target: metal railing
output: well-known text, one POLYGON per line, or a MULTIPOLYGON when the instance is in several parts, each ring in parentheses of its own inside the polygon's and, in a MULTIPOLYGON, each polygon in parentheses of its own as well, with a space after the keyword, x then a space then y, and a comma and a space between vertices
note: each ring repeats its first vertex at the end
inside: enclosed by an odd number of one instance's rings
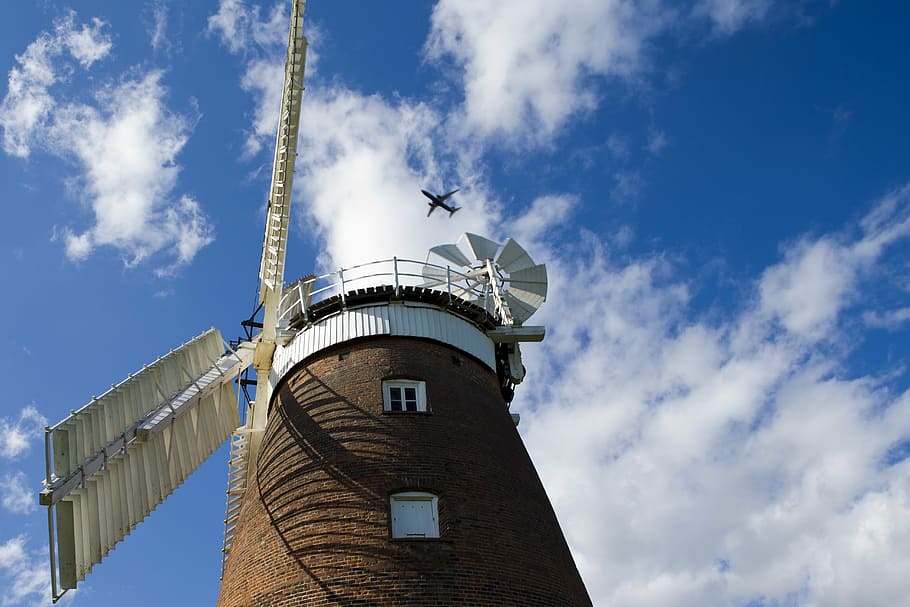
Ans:
POLYGON ((402 287, 419 287, 447 294, 450 301, 454 297, 475 302, 486 308, 490 293, 486 269, 470 270, 457 269, 425 262, 393 257, 394 258, 370 262, 336 270, 319 276, 304 277, 286 287, 279 305, 279 322, 307 316, 311 307, 333 296, 338 296, 344 304, 349 293, 361 289, 382 286, 392 286, 397 290, 402 287))

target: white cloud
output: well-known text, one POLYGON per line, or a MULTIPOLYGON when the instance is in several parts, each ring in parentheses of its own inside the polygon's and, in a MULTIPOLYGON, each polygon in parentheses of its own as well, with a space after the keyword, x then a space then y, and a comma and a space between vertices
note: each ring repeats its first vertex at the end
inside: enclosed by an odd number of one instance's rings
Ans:
POLYGON ((614 200, 622 202, 628 201, 635 198, 640 192, 642 187, 642 180, 640 172, 636 170, 627 170, 623 171, 619 171, 614 174, 614 179, 615 185, 611 192, 611 196, 614 200))
POLYGON ((37 505, 37 498, 34 492, 29 490, 26 485, 26 478, 24 473, 20 471, 13 474, 6 474, 0 482, 0 503, 8 510, 15 513, 26 514, 34 510, 37 505))
POLYGON ((855 262, 846 248, 829 238, 802 241, 788 250, 786 259, 781 263, 766 270, 760 285, 762 306, 766 313, 778 317, 787 330, 811 338, 816 338, 826 333, 842 308, 854 285, 855 262))
POLYGON ((80 232, 65 226, 51 239, 62 238, 67 256, 76 262, 88 258, 98 246, 111 246, 123 253, 129 266, 165 249, 175 258, 156 271, 163 274, 191 261, 198 249, 212 241, 212 232, 197 204, 186 196, 174 202, 171 198, 179 170, 176 160, 192 126, 188 118, 167 111, 164 99, 167 91, 161 83, 161 72, 155 71, 112 85, 96 86, 96 106, 53 98, 48 89, 73 70, 64 61, 67 53, 85 69, 110 53, 112 43, 104 22, 96 18, 79 26, 72 10, 55 22, 53 33, 42 33, 17 60, 20 64, 9 72, 9 90, 0 107, 0 124, 4 129, 4 149, 9 154, 26 157, 35 146, 61 157, 74 160, 84 172, 76 182, 93 215, 93 224, 80 232))
POLYGON ((864 313, 863 318, 867 325, 873 327, 894 330, 900 327, 910 321, 910 307, 904 307, 896 309, 882 312, 876 311, 868 311, 864 313))
POLYGON ((694 11, 696 15, 706 17, 711 20, 716 31, 722 34, 729 35, 740 29, 750 22, 761 21, 765 16, 772 3, 772 0, 699 0, 694 11))
POLYGON ((618 158, 627 158, 629 154, 629 143, 627 138, 623 136, 614 133, 609 136, 606 143, 608 149, 612 155, 618 158))
POLYGON ((176 201, 169 200, 180 172, 176 160, 187 139, 191 125, 185 117, 168 112, 164 100, 167 91, 161 83, 161 72, 153 71, 136 80, 129 80, 101 90, 98 95, 98 107, 80 104, 71 104, 59 108, 50 127, 57 154, 74 159, 84 170, 82 188, 93 213, 94 225, 78 234, 68 227, 64 232, 67 255, 74 260, 86 259, 98 246, 111 246, 126 254, 126 265, 133 265, 162 250, 168 251, 175 259, 165 270, 188 263, 199 249, 213 240, 211 230, 195 202, 185 196, 176 201))
POLYGON ((648 152, 655 156, 661 153, 668 143, 666 135, 664 132, 653 127, 649 129, 648 141, 645 147, 648 152))
POLYGON ((910 234, 910 186, 887 194, 860 222, 861 237, 851 241, 844 234, 822 237, 814 240, 804 239, 789 248, 783 262, 767 269, 760 283, 761 307, 765 313, 778 319, 788 331, 808 339, 817 339, 826 333, 844 307, 854 298, 857 285, 856 275, 878 259, 885 247, 910 234))
POLYGON ((15 458, 27 451, 32 441, 41 437, 48 420, 32 405, 28 405, 21 410, 17 421, 4 417, 0 419, 0 456, 8 458, 15 458))
POLYGON ((647 42, 673 19, 673 11, 660 7, 660 2, 626 2, 622 0, 587 0, 575 2, 552 2, 545 0, 511 0, 496 2, 477 0, 441 0, 433 9, 431 33, 427 45, 428 56, 439 63, 448 56, 461 71, 464 96, 463 116, 454 121, 464 129, 464 135, 478 135, 546 142, 574 115, 597 107, 601 93, 593 77, 630 77, 640 69, 647 42))
POLYGON ((50 46, 54 43, 46 33, 29 45, 24 53, 15 57, 20 65, 11 69, 8 79, 8 91, 0 107, 0 125, 4 130, 3 142, 5 153, 26 158, 30 151, 30 138, 33 131, 45 118, 55 102, 46 89, 55 82, 56 78, 50 55, 50 46))
POLYGON ((152 15, 150 24, 147 26, 151 47, 156 50, 168 47, 167 31, 168 9, 167 5, 163 1, 159 0, 151 6, 152 15))
POLYGON ((107 24, 99 18, 93 18, 90 24, 83 24, 77 29, 75 25, 75 12, 70 11, 62 21, 58 21, 55 25, 56 34, 73 57, 85 68, 89 68, 95 62, 105 57, 111 51, 112 43, 109 35, 103 31, 107 24))
POLYGON ((252 127, 245 144, 245 153, 248 157, 256 154, 265 146, 274 142, 281 102, 282 90, 281 86, 284 76, 284 62, 273 61, 262 59, 250 61, 246 66, 241 82, 241 88, 250 94, 256 101, 253 113, 252 127))
POLYGON ((9 71, 7 93, 0 105, 0 124, 3 128, 3 146, 6 153, 21 157, 27 157, 33 144, 31 140, 35 132, 44 125, 55 103, 48 90, 68 69, 64 54, 65 49, 82 67, 87 68, 108 54, 111 47, 110 36, 103 31, 107 24, 96 18, 90 23, 78 27, 75 22, 75 13, 70 11, 54 22, 54 33, 43 32, 28 46, 23 54, 15 56, 19 67, 14 67, 9 71))
MULTIPOLYGON (((570 2, 553 2, 546 0, 439 0, 433 9, 430 35, 426 43, 427 58, 461 78, 462 109, 452 120, 452 127, 464 140, 480 136, 498 142, 548 144, 573 117, 586 114, 600 105, 605 95, 605 83, 616 78, 633 84, 650 66, 649 47, 659 35, 686 30, 689 25, 701 26, 706 19, 714 30, 728 36, 749 24, 764 20, 773 0, 697 0, 689 15, 679 4, 658 0, 581 0, 570 2)), ((647 149, 656 154, 667 143, 663 133, 653 133, 647 149)))
POLYGON ((218 12, 208 17, 208 32, 217 34, 221 43, 228 47, 231 52, 239 52, 247 43, 246 23, 251 18, 250 11, 243 0, 220 0, 218 12))
MULTIPOLYGON (((805 605, 891 605, 902 602, 910 566, 910 460, 891 461, 910 438, 910 393, 890 389, 890 375, 849 377, 842 367, 851 345, 839 337, 846 314, 863 314, 851 297, 892 246, 909 234, 904 222, 910 203, 903 189, 881 200, 854 231, 797 240, 755 283, 757 301, 742 301, 740 309, 724 319, 692 309, 689 285, 677 278, 673 267, 661 257, 625 260, 618 266, 599 236, 583 231, 557 248, 544 236, 534 239, 533 257, 549 264, 550 299, 531 321, 548 326, 547 340, 524 348, 528 376, 512 407, 522 413, 521 431, 559 515, 595 605, 701 605, 786 604, 796 596, 805 605)), ((552 224, 532 222, 530 229, 552 229, 552 224)))
POLYGON ((495 216, 495 204, 475 181, 469 165, 452 166, 451 161, 441 157, 433 136, 441 132, 440 116, 426 105, 398 101, 395 105, 375 96, 363 96, 347 89, 329 89, 308 94, 301 120, 300 147, 308 152, 299 158, 296 183, 306 204, 306 212, 325 245, 322 263, 331 268, 397 256, 423 260, 430 246, 455 240, 462 231, 490 232, 495 216), (469 210, 447 217, 436 213, 428 219, 426 201, 418 192, 421 188, 442 190, 461 186, 456 202, 469 210))
MULTIPOLYGON (((245 157, 251 157, 274 142, 282 91, 288 34, 288 19, 286 3, 279 2, 274 5, 266 18, 261 18, 262 8, 258 5, 249 5, 242 0, 221 0, 218 11, 208 18, 208 33, 217 36, 221 44, 233 54, 241 54, 244 58, 244 65, 240 88, 251 95, 254 104, 252 112, 252 124, 245 143, 245 157)), ((306 57, 306 75, 315 74, 318 56, 309 45, 306 57)), ((308 40, 318 36, 318 29, 310 24, 306 28, 308 40)))
POLYGON ((511 234, 507 234, 518 240, 526 250, 535 247, 542 237, 552 241, 559 232, 561 226, 566 223, 580 203, 580 199, 573 195, 551 195, 538 197, 534 200, 526 212, 514 219, 509 226, 511 234))
POLYGON ((19 535, 8 540, 0 545, 0 570, 2 574, 5 590, 0 597, 0 606, 15 606, 44 604, 50 594, 49 573, 47 568, 46 557, 37 554, 27 549, 26 543, 28 538, 24 535, 19 535))
POLYGON ((176 203, 163 209, 161 228, 166 237, 174 242, 175 254, 176 258, 173 265, 156 270, 160 274, 167 274, 180 267, 189 263, 200 249, 212 242, 213 236, 206 217, 195 200, 187 196, 182 196, 176 203))
POLYGON ((208 33, 217 35, 221 43, 234 53, 250 50, 252 45, 286 47, 288 20, 284 1, 275 3, 270 13, 265 19, 261 19, 261 7, 255 4, 251 6, 243 0, 220 0, 218 11, 208 18, 208 33))

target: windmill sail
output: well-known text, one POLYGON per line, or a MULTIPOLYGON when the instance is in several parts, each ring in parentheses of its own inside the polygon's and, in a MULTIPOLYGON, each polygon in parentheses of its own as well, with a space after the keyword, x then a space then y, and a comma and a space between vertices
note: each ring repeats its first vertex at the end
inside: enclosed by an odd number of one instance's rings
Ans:
MULTIPOLYGON (((277 316, 282 292, 288 227, 307 42, 303 34, 304 0, 292 0, 289 38, 260 269, 260 302, 265 311, 261 331, 251 343, 242 344, 236 351, 225 352, 220 334, 214 329, 190 341, 129 378, 51 428, 46 433, 47 471, 40 502, 47 506, 53 601, 75 586, 100 560, 199 466, 229 436, 233 434, 225 551, 229 546, 231 522, 239 507, 239 488, 244 485, 247 462, 257 447, 257 438, 264 425, 270 392, 269 373, 276 344, 277 316), (231 384, 235 377, 254 362, 257 370, 256 399, 265 404, 256 409, 251 402, 244 428, 240 428, 236 399, 231 384)), ((301 290, 297 301, 302 307, 310 294, 301 290)))
POLYGON ((232 380, 253 361, 253 349, 247 345, 226 353, 220 332, 213 328, 155 361, 46 431, 47 478, 39 499, 48 509, 54 599, 59 598, 56 582, 63 591, 71 589, 120 541, 174 490, 231 434, 239 422, 232 380))

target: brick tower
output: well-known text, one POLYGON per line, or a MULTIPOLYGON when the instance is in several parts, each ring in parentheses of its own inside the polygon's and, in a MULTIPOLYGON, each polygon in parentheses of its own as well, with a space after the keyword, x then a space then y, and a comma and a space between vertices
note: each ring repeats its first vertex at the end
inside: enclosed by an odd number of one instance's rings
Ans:
MULTIPOLYGON (((542 339, 542 327, 503 326, 501 313, 469 292, 495 292, 479 273, 494 265, 491 258, 457 274, 460 284, 447 266, 444 285, 431 264, 423 266, 424 283, 437 288, 386 286, 352 289, 349 279, 338 294, 313 304, 310 294, 320 286, 312 279, 297 283, 286 291, 281 333, 272 368, 273 388, 260 448, 250 466, 225 565, 218 607, 316 605, 535 605, 570 606, 591 604, 552 508, 517 431, 517 416, 509 413, 513 384, 525 374, 516 342, 542 339)), ((457 253, 450 244, 433 249, 450 261, 457 253)), ((520 270, 513 272, 512 293, 520 296, 520 270)), ((468 244, 500 245, 470 234, 468 244)), ((400 277, 403 260, 395 260, 395 283, 400 277)), ((509 240, 499 258, 519 247, 509 240)))

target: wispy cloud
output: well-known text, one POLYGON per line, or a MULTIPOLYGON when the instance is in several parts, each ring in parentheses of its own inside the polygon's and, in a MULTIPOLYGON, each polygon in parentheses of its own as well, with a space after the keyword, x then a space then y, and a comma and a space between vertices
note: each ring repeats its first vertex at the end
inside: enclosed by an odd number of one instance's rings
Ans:
POLYGON ((628 157, 630 151, 628 138, 618 134, 614 133, 607 138, 606 144, 607 148, 614 157, 624 159, 628 157))
POLYGON ((32 138, 46 122, 56 102, 47 90, 67 73, 64 60, 67 56, 86 69, 109 53, 112 44, 104 22, 94 18, 90 24, 77 25, 75 13, 70 11, 55 22, 53 31, 40 34, 16 60, 18 64, 9 71, 7 94, 0 105, 0 125, 3 129, 3 146, 6 154, 27 158, 34 143, 32 138))
POLYGON ((106 32, 107 22, 97 18, 92 18, 90 23, 85 23, 77 28, 75 24, 76 13, 70 10, 64 18, 56 22, 55 34, 64 46, 83 68, 89 68, 95 62, 107 56, 113 46, 110 37, 106 32))
POLYGON ((167 35, 168 13, 168 6, 162 0, 158 0, 151 5, 150 9, 151 13, 147 26, 150 44, 154 50, 168 49, 170 44, 167 35))
POLYGON ((35 492, 28 489, 26 485, 26 478, 23 472, 19 471, 12 474, 6 474, 0 481, 0 503, 5 508, 11 512, 21 514, 26 514, 36 509, 37 505, 37 500, 35 492))
MULTIPOLYGON (((281 95, 280 84, 283 80, 288 29, 287 3, 280 2, 275 4, 264 18, 261 6, 240 0, 220 0, 218 11, 208 18, 208 33, 217 37, 221 44, 232 53, 243 57, 244 69, 241 79, 241 88, 251 95, 254 103, 251 125, 245 144, 245 153, 247 157, 253 156, 274 140, 281 95)), ((315 53, 308 49, 307 58, 307 74, 313 74, 318 58, 315 53)))
POLYGON ((245 143, 245 156, 250 157, 257 153, 273 139, 278 122, 278 114, 280 109, 282 89, 277 84, 283 82, 284 72, 284 60, 272 59, 256 59, 247 63, 241 82, 241 88, 252 95, 256 102, 253 112, 252 126, 245 143))
POLYGON ((65 49, 85 69, 109 53, 112 45, 103 22, 97 19, 78 27, 75 12, 56 22, 54 32, 41 34, 17 60, 20 66, 10 70, 10 89, 0 108, 0 123, 4 128, 4 150, 9 154, 26 157, 34 147, 74 162, 81 172, 73 182, 93 215, 90 227, 78 231, 69 226, 54 232, 64 243, 67 256, 76 262, 87 258, 100 246, 108 246, 120 251, 129 267, 163 250, 172 257, 157 268, 158 274, 166 274, 191 261, 199 249, 212 241, 213 233, 197 202, 188 196, 173 196, 179 169, 177 159, 193 125, 189 118, 168 111, 165 100, 167 92, 160 70, 97 86, 94 104, 52 98, 50 88, 60 79, 61 68, 57 64, 65 49))
POLYGON ((814 239, 803 238, 787 249, 785 261, 766 270, 760 283, 761 309, 781 322, 788 331, 804 338, 817 339, 827 334, 840 312, 856 293, 858 275, 875 263, 886 247, 910 234, 910 185, 886 195, 860 222, 861 236, 853 240, 843 233, 814 239))
POLYGON ((19 535, 8 540, 0 545, 0 571, 2 571, 4 591, 0 597, 0 606, 15 606, 44 604, 50 594, 50 586, 46 561, 46 556, 36 554, 27 548, 27 536, 19 535))
POLYGON ((73 260, 84 260, 99 246, 111 246, 123 252, 127 266, 137 264, 153 254, 166 249, 174 260, 158 270, 164 273, 191 261, 199 249, 213 240, 213 234, 196 201, 186 195, 172 201, 179 170, 176 160, 187 139, 191 124, 187 118, 168 112, 164 102, 166 90, 161 82, 162 72, 153 71, 136 80, 129 80, 101 90, 97 95, 98 107, 73 103, 59 108, 50 127, 55 142, 54 153, 74 159, 83 169, 82 187, 94 216, 94 224, 80 233, 68 228, 62 232, 67 254, 73 260))
POLYGON ((902 307, 897 309, 884 311, 868 311, 863 314, 863 319, 869 327, 883 328, 891 330, 895 330, 910 322, 910 307, 902 307))
POLYGON ((740 29, 751 22, 757 22, 762 20, 773 3, 773 0, 699 0, 696 4, 694 11, 697 16, 710 18, 715 30, 720 34, 729 35, 740 29))
POLYGON ((611 195, 614 200, 620 202, 627 202, 637 197, 641 190, 642 186, 642 178, 640 172, 635 170, 627 170, 625 171, 619 171, 614 174, 614 187, 612 190, 611 195))
POLYGON ((208 32, 218 36, 220 41, 233 53, 251 52, 255 46, 286 48, 288 20, 284 2, 276 2, 267 16, 262 18, 262 8, 257 4, 251 4, 242 0, 220 0, 218 11, 208 18, 208 32))
POLYGON ((650 153, 655 156, 661 153, 668 144, 667 136, 663 131, 659 130, 652 126, 649 130, 648 135, 648 140, 645 149, 650 153))
POLYGON ((31 442, 41 437, 48 421, 33 405, 28 405, 21 410, 17 420, 5 417, 0 418, 0 456, 7 458, 15 458, 24 453, 28 450, 31 442))

